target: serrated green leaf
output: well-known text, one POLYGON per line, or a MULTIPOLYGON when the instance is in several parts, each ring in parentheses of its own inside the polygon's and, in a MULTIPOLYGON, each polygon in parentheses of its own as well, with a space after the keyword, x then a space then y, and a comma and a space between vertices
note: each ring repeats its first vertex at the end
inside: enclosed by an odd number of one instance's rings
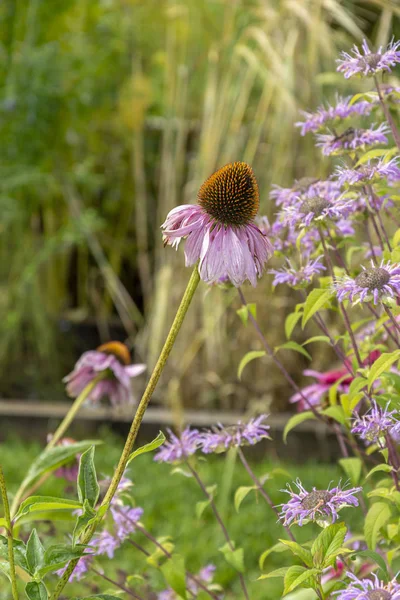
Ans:
POLYGON ((363 464, 361 459, 357 457, 351 457, 347 458, 343 458, 339 460, 339 463, 342 468, 354 487, 358 485, 361 477, 362 469, 363 464))
POLYGON ((240 573, 244 573, 245 569, 244 564, 244 553, 242 548, 232 549, 227 543, 221 548, 218 550, 224 555, 225 559, 234 569, 240 573))
POLYGON ((93 509, 99 497, 100 487, 98 483, 94 461, 94 455, 95 449, 93 445, 81 455, 79 466, 78 481, 77 481, 79 501, 83 504, 86 500, 93 509))
POLYGON ((296 325, 302 316, 302 313, 299 311, 290 314, 286 317, 285 322, 285 334, 287 339, 289 340, 296 325))
POLYGON ((390 353, 383 353, 372 365, 368 374, 368 390, 369 392, 374 382, 379 378, 381 374, 388 370, 396 361, 400 359, 400 350, 396 350, 390 353))
POLYGON ((300 586, 305 587, 313 587, 305 585, 310 579, 314 579, 314 576, 318 573, 318 569, 312 569, 303 567, 299 565, 294 565, 289 568, 284 578, 284 589, 283 594, 285 595, 291 592, 300 586))
POLYGON ((33 574, 42 567, 43 563, 45 550, 41 542, 37 533, 36 529, 34 528, 31 533, 26 546, 26 558, 30 573, 33 574))
POLYGON ((162 565, 161 570, 167 583, 177 594, 181 598, 186 600, 187 596, 186 591, 186 579, 185 562, 183 556, 175 554, 162 565))
POLYGON ((287 572, 291 567, 283 567, 281 568, 280 568, 265 574, 262 574, 259 578, 258 576, 258 580, 261 580, 271 578, 283 577, 285 576, 287 572))
POLYGON ((343 407, 338 405, 334 405, 328 407, 322 411, 322 415, 323 414, 343 425, 346 423, 346 418, 344 412, 343 407))
POLYGON ((127 466, 133 459, 142 454, 150 452, 156 449, 162 445, 165 441, 165 435, 160 430, 156 438, 147 444, 144 445, 132 452, 127 462, 127 466))
POLYGON ((285 349, 289 350, 293 350, 303 355, 310 360, 312 360, 312 358, 308 352, 299 344, 293 341, 289 341, 279 346, 275 347, 274 352, 276 353, 280 350, 285 349))
POLYGON ((31 496, 22 502, 14 519, 14 522, 17 522, 28 513, 45 512, 50 512, 60 510, 76 510, 82 507, 80 502, 72 500, 54 497, 42 496, 31 496))
POLYGON ((280 542, 276 544, 275 544, 270 548, 264 551, 260 556, 259 560, 259 564, 260 570, 262 570, 264 565, 265 559, 272 553, 277 552, 275 553, 280 553, 285 552, 289 550, 289 548, 280 542))
POLYGON ((318 288, 311 291, 308 296, 305 302, 302 320, 302 328, 304 328, 307 323, 317 312, 325 307, 334 293, 329 289, 318 289, 318 288))
POLYGON ((266 351, 251 351, 245 354, 245 355, 240 362, 237 375, 239 380, 240 380, 244 369, 248 363, 255 359, 263 357, 266 355, 266 351))
POLYGON ((364 388, 367 386, 367 381, 365 378, 361 377, 356 377, 351 383, 349 387, 348 393, 348 397, 350 401, 355 395, 356 395, 364 388))
POLYGON ((298 425, 307 420, 315 419, 314 414, 310 411, 306 411, 293 415, 288 421, 284 429, 283 436, 283 441, 286 443, 288 433, 298 425))
POLYGON ((367 475, 366 475, 365 479, 369 478, 372 475, 377 472, 384 472, 389 473, 392 471, 392 467, 390 465, 381 463, 383 464, 380 464, 371 469, 367 475))
POLYGON ((242 502, 251 491, 257 489, 255 486, 241 486, 236 490, 234 498, 234 504, 236 512, 239 512, 239 509, 242 502))
POLYGON ((26 585, 25 590, 26 594, 29 600, 48 600, 48 594, 46 588, 44 584, 40 582, 30 582, 26 585))
POLYGON ((309 549, 304 548, 296 542, 289 540, 280 539, 279 542, 289 548, 295 556, 299 557, 305 564, 306 566, 311 567, 313 566, 313 558, 311 553, 309 549))
POLYGON ((324 568, 331 565, 337 555, 338 551, 342 546, 347 530, 345 524, 340 522, 332 524, 325 528, 318 536, 315 540, 311 548, 311 553, 313 556, 313 564, 318 568, 324 568))
MULTIPOLYGON (((26 558, 26 546, 24 542, 20 540, 13 539, 14 559, 16 564, 26 571, 29 572, 28 564, 26 558)), ((0 534, 0 557, 8 561, 8 541, 6 537, 0 534)))
POLYGON ((81 557, 85 552, 87 546, 77 545, 74 547, 67 546, 64 544, 57 544, 51 546, 44 552, 43 565, 37 572, 40 577, 44 577, 47 573, 57 571, 70 561, 81 557))
POLYGON ((379 532, 383 526, 384 527, 391 517, 391 510, 389 506, 386 502, 375 502, 370 508, 365 518, 364 530, 364 534, 367 544, 371 550, 375 549, 377 542, 379 532))

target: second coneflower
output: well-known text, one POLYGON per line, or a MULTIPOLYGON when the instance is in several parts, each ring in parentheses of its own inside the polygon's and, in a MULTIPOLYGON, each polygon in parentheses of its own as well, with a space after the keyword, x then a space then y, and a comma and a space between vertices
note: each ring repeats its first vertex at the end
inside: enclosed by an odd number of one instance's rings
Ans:
POLYGON ((187 238, 185 250, 186 266, 194 265, 199 260, 199 273, 202 280, 208 283, 213 283, 226 276, 237 288, 247 279, 254 287, 264 268, 265 264, 272 254, 273 250, 272 245, 268 239, 253 222, 259 207, 259 195, 257 182, 250 166, 240 161, 227 165, 215 172, 199 189, 197 205, 183 205, 171 210, 162 226, 164 243, 177 247, 182 238, 187 238))

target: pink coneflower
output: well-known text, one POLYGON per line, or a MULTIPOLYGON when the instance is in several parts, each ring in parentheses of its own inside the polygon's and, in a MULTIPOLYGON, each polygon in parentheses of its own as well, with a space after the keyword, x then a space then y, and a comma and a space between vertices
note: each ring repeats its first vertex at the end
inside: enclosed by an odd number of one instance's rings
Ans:
POLYGON ((110 342, 100 346, 94 351, 85 352, 77 362, 72 372, 62 380, 67 383, 67 393, 72 397, 77 397, 91 381, 101 374, 105 375, 95 386, 87 396, 87 400, 94 403, 98 402, 104 397, 108 397, 112 405, 122 405, 133 401, 130 379, 139 375, 144 372, 147 367, 143 364, 130 364, 130 356, 128 348, 120 342, 110 342))
POLYGON ((338 386, 337 391, 343 393, 347 392, 353 379, 348 370, 345 367, 328 371, 322 373, 314 370, 308 369, 303 371, 303 374, 315 378, 317 382, 305 387, 299 392, 295 393, 288 401, 292 403, 298 403, 298 410, 301 411, 308 409, 309 407, 305 402, 303 398, 306 397, 309 404, 315 405, 319 405, 331 387, 341 379, 341 383, 338 386))
POLYGON ((269 240, 253 222, 259 207, 259 195, 257 182, 250 166, 241 162, 236 162, 227 165, 215 172, 199 189, 197 205, 183 205, 173 209, 162 226, 164 242, 177 248, 182 238, 187 238, 185 249, 186 266, 195 265, 199 260, 199 273, 202 280, 208 283, 215 283, 222 277, 228 276, 231 283, 237 287, 247 279, 254 287, 262 273, 266 262, 272 254, 273 249, 269 240))

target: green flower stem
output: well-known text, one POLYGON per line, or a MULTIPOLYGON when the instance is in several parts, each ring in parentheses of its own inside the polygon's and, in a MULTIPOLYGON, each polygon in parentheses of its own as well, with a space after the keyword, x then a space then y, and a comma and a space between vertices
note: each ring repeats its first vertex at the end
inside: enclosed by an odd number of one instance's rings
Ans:
POLYGON ((0 465, 0 493, 1 493, 4 510, 4 514, 6 523, 6 529, 8 545, 8 553, 12 591, 13 600, 19 600, 16 576, 13 543, 13 527, 11 519, 10 511, 6 487, 6 484, 2 467, 0 465))
POLYGON ((99 381, 106 378, 107 371, 103 371, 97 376, 85 387, 81 393, 75 400, 47 445, 45 449, 46 450, 53 448, 66 432, 80 409, 82 405, 99 381))
MULTIPOLYGON (((201 277, 198 272, 197 264, 194 269, 161 353, 139 404, 135 415, 123 450, 117 467, 104 498, 101 506, 108 506, 113 498, 126 467, 129 457, 131 453, 144 415, 173 346, 201 277)), ((57 600, 68 581, 79 559, 71 561, 52 594, 49 600, 57 600)), ((82 537, 81 543, 88 544, 92 537, 96 529, 97 523, 93 523, 82 537)))

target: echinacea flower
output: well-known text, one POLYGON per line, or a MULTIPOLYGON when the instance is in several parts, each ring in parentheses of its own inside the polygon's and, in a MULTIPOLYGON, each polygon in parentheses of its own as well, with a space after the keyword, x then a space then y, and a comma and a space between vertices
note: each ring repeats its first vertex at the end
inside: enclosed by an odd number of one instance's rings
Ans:
POLYGON ((319 274, 327 268, 321 264, 322 257, 321 256, 308 262, 303 266, 296 270, 291 264, 289 260, 287 261, 289 266, 278 270, 274 269, 269 270, 268 273, 272 274, 275 276, 272 284, 274 287, 280 284, 285 284, 295 288, 303 288, 308 286, 312 281, 314 275, 319 274))
POLYGON ((195 453, 199 447, 200 441, 200 435, 198 430, 187 427, 180 436, 176 435, 168 428, 169 438, 162 446, 158 452, 154 457, 154 461, 159 462, 174 463, 184 459, 189 456, 195 453))
POLYGON ((269 432, 270 426, 264 423, 268 415, 262 415, 252 419, 246 423, 238 423, 234 425, 225 427, 219 424, 208 431, 205 431, 200 434, 200 446, 202 451, 207 454, 212 452, 219 453, 224 452, 233 447, 254 445, 263 439, 270 439, 269 432))
POLYGON ((302 374, 315 378, 318 382, 305 387, 300 391, 291 396, 289 400, 290 403, 298 403, 298 409, 300 412, 309 408, 310 403, 312 406, 320 405, 322 400, 331 387, 340 380, 336 390, 341 393, 346 393, 348 390, 353 378, 345 367, 337 369, 328 371, 322 373, 314 370, 308 369, 304 370, 302 374), (308 404, 305 404, 304 397, 308 399, 308 404))
POLYGON ((374 107, 372 103, 365 101, 361 101, 357 103, 351 104, 351 96, 345 98, 337 97, 335 106, 321 106, 313 113, 302 111, 301 112, 304 118, 304 121, 295 122, 295 126, 301 128, 301 135, 303 136, 310 132, 318 132, 326 123, 339 121, 355 115, 368 115, 372 111, 374 107))
POLYGON ((321 147, 323 154, 327 156, 332 155, 339 155, 344 154, 380 144, 387 144, 388 141, 387 134, 390 130, 386 124, 382 124, 375 128, 373 124, 370 129, 356 129, 351 127, 347 129, 340 135, 328 134, 316 134, 316 146, 321 147))
POLYGON ((387 583, 379 580, 377 576, 373 573, 372 574, 373 579, 366 578, 360 579, 356 577, 353 573, 347 571, 346 575, 352 581, 345 589, 335 593, 337 600, 400 600, 400 584, 394 579, 387 583))
POLYGON ((363 164, 356 168, 338 167, 336 172, 340 185, 346 184, 352 186, 371 184, 381 180, 386 179, 390 182, 400 180, 400 169, 398 165, 399 159, 400 158, 396 157, 386 162, 382 159, 372 163, 370 162, 363 164))
POLYGON ((290 500, 286 503, 280 505, 281 509, 280 518, 282 519, 285 526, 294 523, 300 526, 309 522, 313 521, 323 526, 336 521, 338 517, 338 512, 343 508, 347 506, 358 506, 359 502, 355 495, 363 490, 361 487, 345 489, 340 487, 340 481, 338 486, 331 489, 323 490, 318 490, 314 487, 310 493, 304 488, 298 478, 295 483, 298 490, 296 493, 288 484, 287 489, 281 491, 290 494, 290 500))
POLYGON ((78 397, 87 385, 100 375, 104 375, 87 395, 87 400, 97 404, 103 397, 108 397, 111 403, 116 406, 125 404, 133 401, 130 379, 139 375, 144 372, 147 367, 143 364, 130 364, 130 356, 128 348, 120 342, 110 342, 100 346, 94 351, 85 352, 77 362, 72 372, 62 380, 67 383, 66 390, 70 397, 78 397))
POLYGON ((198 192, 198 205, 182 205, 171 210, 162 226, 164 243, 177 248, 182 239, 186 237, 185 254, 187 267, 199 263, 199 273, 202 280, 208 283, 215 283, 222 277, 228 276, 232 284, 237 287, 248 279, 254 287, 273 251, 272 246, 266 235, 261 232, 254 222, 259 206, 259 194, 257 182, 250 166, 242 162, 235 162, 222 167, 207 179, 198 192))
POLYGON ((346 52, 341 52, 341 58, 337 60, 338 65, 337 71, 342 72, 347 79, 355 75, 360 76, 373 76, 382 71, 391 71, 391 68, 400 62, 400 41, 395 42, 392 40, 385 50, 381 45, 376 52, 372 52, 364 38, 362 45, 363 55, 355 44, 352 49, 352 55, 346 52))
POLYGON ((378 267, 371 260, 371 267, 367 268, 362 266, 362 271, 357 277, 353 278, 347 275, 335 281, 333 286, 338 298, 339 302, 343 302, 347 297, 354 305, 360 303, 373 301, 376 306, 379 302, 391 305, 396 297, 400 294, 400 265, 382 261, 378 267))
POLYGON ((398 438, 400 431, 400 422, 397 417, 400 413, 396 410, 389 411, 389 402, 383 410, 374 400, 371 407, 363 416, 357 415, 353 422, 351 432, 358 435, 369 444, 381 442, 388 433, 391 437, 398 438))

